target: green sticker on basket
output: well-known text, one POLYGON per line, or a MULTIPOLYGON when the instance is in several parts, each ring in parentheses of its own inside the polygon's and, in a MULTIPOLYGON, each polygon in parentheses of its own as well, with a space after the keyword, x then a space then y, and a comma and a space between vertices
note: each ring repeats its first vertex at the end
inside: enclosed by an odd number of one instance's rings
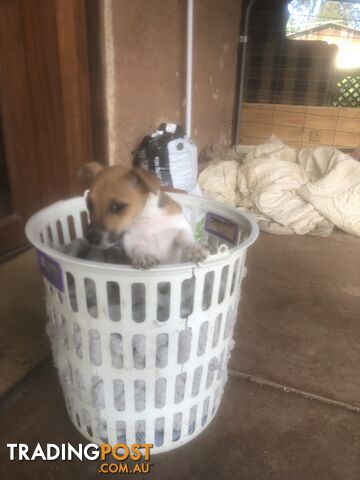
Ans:
POLYGON ((203 215, 200 220, 197 221, 195 228, 195 232, 194 234, 197 241, 201 240, 204 230, 205 222, 205 218, 203 215))

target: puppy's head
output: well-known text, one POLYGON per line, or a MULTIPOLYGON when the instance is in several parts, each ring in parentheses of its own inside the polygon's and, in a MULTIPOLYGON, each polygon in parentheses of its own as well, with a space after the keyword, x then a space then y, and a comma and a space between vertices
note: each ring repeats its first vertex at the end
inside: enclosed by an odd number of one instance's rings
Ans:
POLYGON ((86 184, 90 191, 87 197, 87 205, 91 221, 88 234, 89 242, 104 248, 108 248, 118 242, 123 234, 131 225, 141 213, 145 205, 149 193, 156 193, 160 187, 160 182, 156 176, 141 168, 132 169, 121 166, 105 167, 95 162, 91 162, 82 166, 78 173, 79 178, 86 184))

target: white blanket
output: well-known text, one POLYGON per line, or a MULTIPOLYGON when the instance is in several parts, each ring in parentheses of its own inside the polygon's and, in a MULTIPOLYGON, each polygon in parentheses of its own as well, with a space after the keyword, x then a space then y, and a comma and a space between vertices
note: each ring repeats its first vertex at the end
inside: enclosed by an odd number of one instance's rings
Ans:
POLYGON ((255 215, 262 230, 274 233, 291 233, 327 236, 331 233, 334 225, 349 233, 360 236, 360 163, 332 147, 322 147, 314 149, 304 149, 299 152, 285 145, 275 137, 271 137, 267 143, 254 147, 246 156, 242 164, 235 160, 218 162, 205 168, 199 176, 199 183, 205 196, 216 199, 246 210, 255 215))

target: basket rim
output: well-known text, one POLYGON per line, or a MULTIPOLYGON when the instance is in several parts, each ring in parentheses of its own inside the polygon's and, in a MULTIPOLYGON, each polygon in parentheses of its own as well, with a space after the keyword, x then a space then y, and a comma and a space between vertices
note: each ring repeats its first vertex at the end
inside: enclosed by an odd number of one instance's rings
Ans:
POLYGON ((160 265, 147 270, 138 270, 129 265, 114 264, 77 258, 61 252, 51 247, 44 245, 38 238, 36 233, 39 228, 39 223, 46 215, 56 208, 63 208, 66 204, 71 203, 76 204, 84 202, 84 196, 79 196, 55 202, 33 214, 27 221, 25 227, 25 233, 28 240, 36 249, 50 257, 59 261, 78 267, 95 270, 100 270, 109 272, 138 274, 143 276, 149 273, 162 272, 178 272, 191 269, 213 266, 223 263, 224 258, 228 258, 246 249, 255 242, 259 234, 259 228, 257 223, 251 215, 240 210, 215 200, 195 196, 184 193, 166 193, 180 203, 183 197, 193 202, 201 204, 201 208, 205 210, 204 206, 213 208, 215 213, 226 214, 233 218, 237 222, 246 220, 250 228, 250 233, 240 244, 229 249, 228 254, 222 258, 212 259, 216 254, 212 255, 204 262, 197 264, 190 262, 175 264, 160 265))

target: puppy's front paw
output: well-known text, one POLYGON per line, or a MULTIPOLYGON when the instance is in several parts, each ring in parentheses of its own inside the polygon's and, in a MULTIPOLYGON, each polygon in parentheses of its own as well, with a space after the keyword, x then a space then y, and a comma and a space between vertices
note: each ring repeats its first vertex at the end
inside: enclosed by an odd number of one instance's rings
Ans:
POLYGON ((198 263, 205 260, 210 254, 210 250, 208 246, 204 244, 195 244, 190 247, 186 253, 186 260, 191 262, 198 263))
POLYGON ((150 269, 150 268, 159 264, 159 262, 158 258, 154 255, 141 255, 134 259, 132 263, 133 267, 139 269, 150 269))

